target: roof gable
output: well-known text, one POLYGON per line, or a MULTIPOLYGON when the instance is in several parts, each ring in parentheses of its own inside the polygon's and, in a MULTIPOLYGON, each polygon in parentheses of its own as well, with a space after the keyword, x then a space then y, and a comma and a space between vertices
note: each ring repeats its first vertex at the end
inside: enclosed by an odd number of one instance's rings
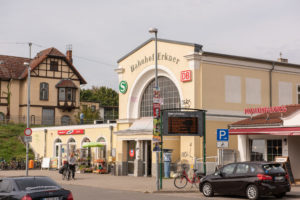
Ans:
MULTIPOLYGON (((81 75, 76 69, 72 63, 67 59, 65 55, 55 48, 53 47, 44 50, 38 53, 37 53, 36 57, 32 59, 30 63, 31 69, 32 71, 38 67, 43 61, 49 57, 54 57, 63 59, 74 72, 78 77, 80 81, 80 84, 85 84, 87 83, 81 75)), ((24 69, 26 68, 24 65, 23 63, 19 63, 19 64, 17 67, 20 69, 22 69, 20 73, 19 73, 17 78, 19 79, 23 79, 27 77, 28 72, 29 71, 24 69)), ((17 58, 18 60, 18 56, 13 58, 17 58)), ((27 63, 29 60, 30 59, 27 59, 27 63)))
MULTIPOLYGON (((192 46, 194 47, 194 51, 196 52, 200 52, 202 49, 202 45, 197 44, 193 43, 182 42, 178 41, 162 39, 157 38, 157 41, 160 42, 170 43, 182 45, 188 46, 192 46)), ((117 62, 118 63, 119 63, 131 55, 139 50, 145 46, 149 43, 156 40, 154 39, 156 38, 150 38, 150 39, 146 41, 134 49, 124 56, 120 58, 117 62)))

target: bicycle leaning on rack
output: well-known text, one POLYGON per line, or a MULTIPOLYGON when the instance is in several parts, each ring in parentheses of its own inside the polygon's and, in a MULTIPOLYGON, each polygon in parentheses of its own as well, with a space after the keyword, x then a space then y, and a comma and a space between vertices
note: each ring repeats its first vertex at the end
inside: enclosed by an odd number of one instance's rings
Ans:
POLYGON ((197 184, 201 183, 200 182, 200 180, 204 175, 199 172, 197 172, 197 169, 193 169, 193 175, 191 179, 190 180, 186 171, 186 168, 188 168, 184 165, 182 165, 182 169, 183 169, 181 173, 174 179, 174 186, 179 189, 183 189, 187 184, 187 182, 191 183, 193 188, 193 185, 195 185, 197 189, 197 184))

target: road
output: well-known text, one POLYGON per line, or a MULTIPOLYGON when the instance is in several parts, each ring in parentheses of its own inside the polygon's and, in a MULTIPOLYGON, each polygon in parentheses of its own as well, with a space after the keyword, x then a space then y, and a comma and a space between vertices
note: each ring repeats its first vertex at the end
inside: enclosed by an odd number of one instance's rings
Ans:
MULTIPOLYGON (((189 200, 193 200, 197 199, 200 200, 205 199, 216 200, 214 199, 223 200, 246 200, 242 197, 222 196, 216 196, 212 198, 208 198, 204 197, 201 193, 197 192, 186 192, 178 193, 180 192, 168 193, 150 193, 138 192, 118 190, 106 189, 101 188, 97 187, 63 184, 63 187, 72 191, 73 196, 75 200, 108 200, 106 199, 113 200, 171 200, 169 199, 176 200, 180 200, 184 199, 189 200)), ((287 197, 281 199, 299 199, 299 196, 292 195, 294 193, 289 193, 287 197)), ((264 197, 263 199, 269 200, 276 199, 275 197, 264 197)))

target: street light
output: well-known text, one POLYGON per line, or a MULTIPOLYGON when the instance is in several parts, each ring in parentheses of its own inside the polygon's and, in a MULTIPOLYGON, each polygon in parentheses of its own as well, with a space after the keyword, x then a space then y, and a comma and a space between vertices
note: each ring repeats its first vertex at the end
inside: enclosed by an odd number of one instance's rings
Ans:
POLYGON ((156 28, 150 28, 149 31, 149 33, 154 33, 155 35, 155 88, 158 89, 158 82, 157 77, 158 79, 157 75, 158 76, 157 72, 158 74, 157 63, 157 37, 158 29, 156 28))
MULTIPOLYGON (((29 128, 30 124, 29 125, 30 108, 30 76, 31 70, 30 66, 31 58, 31 49, 32 43, 30 42, 28 43, 29 47, 29 62, 24 62, 24 64, 28 69, 27 87, 27 128, 29 128)), ((28 154, 29 144, 28 140, 26 140, 26 176, 28 176, 28 154)))
MULTIPOLYGON (((149 31, 149 33, 154 33, 155 35, 155 90, 158 91, 158 78, 157 61, 157 37, 158 29, 156 28, 150 28, 149 31)), ((160 152, 156 151, 156 180, 157 192, 160 188, 159 183, 159 174, 160 176, 159 167, 159 153, 160 152)))

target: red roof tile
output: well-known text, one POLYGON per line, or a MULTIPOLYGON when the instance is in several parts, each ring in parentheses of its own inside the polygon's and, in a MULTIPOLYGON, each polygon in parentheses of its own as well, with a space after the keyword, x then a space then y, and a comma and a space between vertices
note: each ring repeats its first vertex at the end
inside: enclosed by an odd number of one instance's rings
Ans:
POLYGON ((19 79, 19 78, 24 71, 26 71, 27 67, 24 64, 24 62, 29 62, 29 59, 27 58, 11 56, 4 55, 0 55, 0 79, 4 80, 13 79, 19 79))
POLYGON ((66 79, 61 80, 58 84, 57 82, 56 86, 58 88, 77 88, 77 87, 72 80, 66 79))
POLYGON ((282 118, 288 117, 297 111, 300 110, 300 104, 297 104, 293 105, 287 105, 287 111, 285 112, 279 113, 281 112, 271 113, 266 113, 257 115, 252 117, 253 118, 246 119, 232 123, 231 125, 234 126, 239 126, 248 125, 246 126, 253 125, 267 125, 278 124, 282 124, 283 122, 282 118))

